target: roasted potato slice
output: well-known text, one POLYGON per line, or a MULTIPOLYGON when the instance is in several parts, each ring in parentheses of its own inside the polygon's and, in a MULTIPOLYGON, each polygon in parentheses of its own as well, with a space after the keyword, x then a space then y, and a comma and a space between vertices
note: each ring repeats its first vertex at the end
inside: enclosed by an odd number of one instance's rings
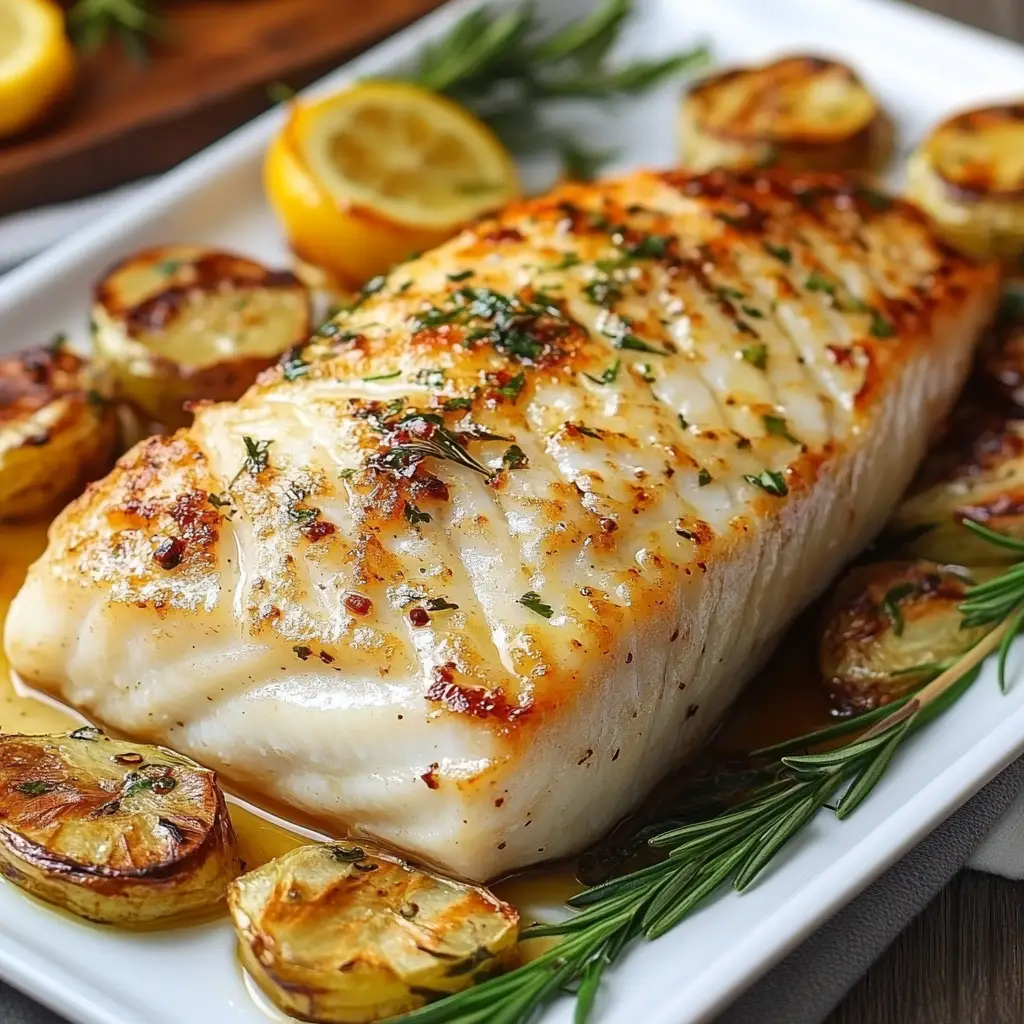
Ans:
POLYGON ((376 1021, 414 1009, 433 999, 465 988, 508 964, 515 955, 519 914, 486 890, 439 877, 393 858, 346 843, 303 846, 237 879, 229 888, 228 901, 240 942, 241 960, 259 985, 282 1010, 301 1019, 334 1024, 376 1021))
POLYGON ((963 112, 947 120, 934 129, 910 157, 907 168, 907 194, 930 214, 940 233, 954 246, 978 258, 997 258, 1014 265, 1024 254, 1024 101, 963 112))
POLYGON ((879 170, 888 157, 891 146, 891 123, 873 95, 849 67, 827 58, 796 54, 759 67, 742 67, 713 74, 697 84, 682 100, 679 117, 681 164, 699 173, 716 167, 745 168, 774 166, 800 170, 879 170))
POLYGON ((888 524, 881 543, 888 549, 896 548, 904 555, 929 559, 942 563, 975 565, 998 564, 1015 560, 1016 554, 979 538, 961 524, 968 518, 998 532, 1024 540, 1024 419, 1007 419, 997 413, 962 409, 947 438, 928 454, 916 481, 888 524))
POLYGON ((204 399, 217 401, 237 399, 261 372, 292 346, 306 340, 311 330, 311 300, 308 290, 291 272, 270 270, 244 257, 198 246, 176 245, 143 250, 116 266, 96 285, 92 317, 95 345, 121 387, 124 397, 145 415, 171 428, 185 424, 190 417, 183 407, 186 402, 204 399))
POLYGON ((981 371, 987 383, 1003 399, 1017 407, 1024 408, 1024 291, 1007 291, 991 334, 991 341, 981 359, 981 371))
POLYGON ((63 735, 0 735, 0 873, 33 895, 94 921, 130 926, 201 914, 223 901, 228 884, 240 871, 235 836, 215 774, 183 756, 161 747, 112 740, 88 726, 63 735))
POLYGON ((112 463, 117 437, 117 416, 107 399, 103 384, 89 365, 58 339, 51 345, 0 358, 0 519, 22 518, 54 510, 79 492, 88 481, 105 473, 112 463))
POLYGON ((890 702, 937 674, 976 644, 993 627, 989 625, 964 629, 958 607, 970 585, 992 577, 994 569, 970 570, 923 561, 882 562, 854 568, 838 585, 826 607, 819 647, 819 664, 824 682, 838 711, 864 711, 890 702))

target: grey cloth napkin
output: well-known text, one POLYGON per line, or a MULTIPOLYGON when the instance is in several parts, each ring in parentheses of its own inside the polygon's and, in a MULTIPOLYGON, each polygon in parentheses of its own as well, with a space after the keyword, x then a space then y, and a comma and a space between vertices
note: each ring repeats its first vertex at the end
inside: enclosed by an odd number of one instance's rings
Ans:
MULTIPOLYGON (((857 898, 787 957, 718 1018, 716 1024, 819 1024, 915 915, 919 913, 959 869, 1024 787, 1024 757, 1013 763, 857 898)), ((0 982, 0 1023, 5 1024, 64 1024, 61 1018, 0 982)), ((863 1024, 890 1024, 867 1020, 863 1024)))

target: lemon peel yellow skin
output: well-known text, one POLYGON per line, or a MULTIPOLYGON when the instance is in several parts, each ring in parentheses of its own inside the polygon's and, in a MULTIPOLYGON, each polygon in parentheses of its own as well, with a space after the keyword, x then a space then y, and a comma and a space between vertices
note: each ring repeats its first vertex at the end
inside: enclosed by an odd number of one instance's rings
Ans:
POLYGON ((74 48, 65 34, 63 11, 53 0, 0 0, 0 137, 6 138, 19 134, 45 120, 57 105, 72 89, 76 75, 77 62, 74 48))
POLYGON ((353 289, 414 253, 435 246, 456 232, 465 222, 520 195, 513 160, 487 126, 457 104, 435 94, 404 83, 371 82, 313 102, 296 101, 290 108, 288 121, 269 146, 264 165, 264 184, 268 198, 284 228, 297 258, 322 269, 337 289, 353 289))

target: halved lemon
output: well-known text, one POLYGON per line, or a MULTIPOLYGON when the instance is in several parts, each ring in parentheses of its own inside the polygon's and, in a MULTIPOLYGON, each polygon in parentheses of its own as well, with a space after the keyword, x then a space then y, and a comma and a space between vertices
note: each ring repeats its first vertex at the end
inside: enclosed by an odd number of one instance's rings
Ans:
POLYGON ((316 102, 293 102, 287 123, 268 149, 264 170, 266 191, 298 258, 325 270, 339 288, 356 287, 416 251, 438 244, 469 220, 516 197, 520 190, 513 160, 492 131, 463 107, 435 93, 402 82, 367 82, 316 102))
POLYGON ((76 65, 75 52, 65 33, 63 12, 60 6, 51 0, 0 0, 0 136, 11 136, 38 123, 69 90, 74 81, 76 65))

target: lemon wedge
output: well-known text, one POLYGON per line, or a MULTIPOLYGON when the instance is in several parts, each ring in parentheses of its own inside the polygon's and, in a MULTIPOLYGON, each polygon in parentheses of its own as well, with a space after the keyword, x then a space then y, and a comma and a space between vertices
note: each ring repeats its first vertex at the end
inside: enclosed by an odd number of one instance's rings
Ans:
POLYGON ((12 136, 38 123, 69 90, 74 80, 76 65, 75 52, 65 33, 62 8, 51 0, 0 0, 0 136, 12 136))
POLYGON ((287 123, 268 150, 264 171, 266 191, 299 259, 323 269, 338 287, 356 287, 412 253, 442 242, 467 221, 516 197, 520 190, 513 160, 492 131, 463 107, 434 93, 403 82, 366 82, 318 101, 292 103, 287 123))

